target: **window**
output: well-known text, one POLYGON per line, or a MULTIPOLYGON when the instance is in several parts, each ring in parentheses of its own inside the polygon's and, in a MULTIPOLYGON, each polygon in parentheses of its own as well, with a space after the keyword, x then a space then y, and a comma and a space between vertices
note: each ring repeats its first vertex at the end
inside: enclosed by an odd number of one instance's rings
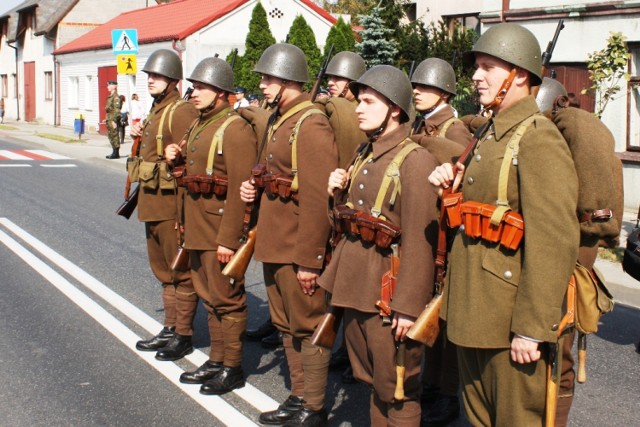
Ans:
POLYGON ((450 34, 454 33, 453 32, 454 26, 456 23, 460 25, 465 28, 473 30, 480 35, 480 22, 478 14, 474 14, 472 15, 463 15, 443 17, 443 19, 447 24, 448 29, 450 34))
POLYGON ((92 88, 93 76, 89 75, 87 75, 85 79, 84 102, 84 109, 89 111, 93 110, 93 105, 92 88))
POLYGON ((53 81, 52 74, 51 70, 44 73, 45 100, 52 100, 53 98, 53 81))
POLYGON ((627 148, 628 151, 640 151, 640 44, 636 43, 629 43, 628 47, 631 54, 631 59, 629 65, 630 78, 628 82, 628 89, 627 107, 628 111, 627 148))
POLYGON ((6 74, 2 74, 1 76, 0 74, 0 81, 1 89, 0 96, 4 98, 8 97, 8 77, 6 74))
POLYGON ((79 77, 71 77, 69 78, 68 101, 68 107, 76 109, 78 108, 79 96, 79 77))

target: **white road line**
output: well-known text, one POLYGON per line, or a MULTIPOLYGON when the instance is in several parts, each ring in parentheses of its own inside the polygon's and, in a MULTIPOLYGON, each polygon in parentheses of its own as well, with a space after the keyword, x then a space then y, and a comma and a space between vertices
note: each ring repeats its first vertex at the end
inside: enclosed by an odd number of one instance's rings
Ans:
POLYGON ((41 167, 46 168, 68 168, 77 167, 77 165, 73 164, 40 164, 41 167))
POLYGON ((4 157, 9 159, 12 160, 26 160, 33 161, 33 159, 29 157, 16 153, 10 150, 0 150, 0 157, 4 157))
MULTIPOLYGON (((155 334, 162 328, 161 324, 89 274, 50 248, 7 218, 0 218, 0 223, 34 249, 97 295, 150 333, 155 334)), ((245 387, 234 390, 234 393, 241 397, 261 412, 275 410, 279 403, 247 382, 245 387)), ((198 366, 208 360, 208 355, 197 349, 186 359, 198 366)))
POLYGON ((135 350, 135 344, 140 338, 112 315, 50 267, 5 233, 0 230, 0 241, 78 306, 130 349, 134 353, 162 374, 170 381, 188 395, 216 418, 228 425, 239 426, 255 426, 256 424, 218 396, 205 396, 200 394, 198 387, 188 386, 179 382, 179 376, 183 371, 176 364, 163 362, 156 360, 153 354, 146 352, 139 352, 135 350))
POLYGON ((27 151, 34 154, 46 157, 53 160, 68 160, 72 158, 65 156, 55 153, 49 151, 41 150, 25 150, 27 151))
POLYGON ((32 165, 30 164, 6 164, 0 163, 0 167, 12 168, 16 167, 32 167, 32 165))

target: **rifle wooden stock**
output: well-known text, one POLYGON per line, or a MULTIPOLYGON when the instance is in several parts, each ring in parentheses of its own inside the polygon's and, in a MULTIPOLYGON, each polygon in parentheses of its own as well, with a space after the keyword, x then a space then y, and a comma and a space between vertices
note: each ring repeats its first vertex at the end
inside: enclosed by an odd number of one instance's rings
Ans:
POLYGON ((586 334, 579 332, 578 335, 578 367, 577 374, 576 378, 577 382, 582 384, 586 382, 586 359, 587 355, 586 344, 586 334))
POLYGON ((320 346, 329 350, 333 348, 341 321, 344 309, 340 307, 329 306, 327 313, 324 316, 320 323, 316 328, 312 336, 311 341, 312 345, 320 346))
POLYGON ((442 302, 442 294, 436 294, 421 313, 414 324, 407 333, 407 337, 430 347, 434 344, 440 332, 439 325, 439 315, 442 302))
POLYGON ((245 274, 254 251, 256 236, 256 227, 253 227, 248 233, 246 242, 242 244, 222 271, 222 274, 236 280, 241 280, 245 274))
POLYGON ((138 200, 139 187, 137 185, 129 196, 121 205, 116 211, 116 215, 117 214, 126 218, 129 219, 137 206, 138 200))
POLYGON ((559 352, 558 345, 554 343, 549 343, 549 359, 547 365, 546 405, 545 410, 545 427, 554 427, 557 409, 557 405, 559 381, 559 352))
POLYGON ((183 272, 189 270, 189 258, 188 251, 182 245, 178 245, 178 249, 170 267, 174 271, 178 271, 183 272))
POLYGON ((405 363, 406 342, 400 342, 398 346, 396 354, 396 387, 394 393, 394 400, 397 402, 405 400, 404 387, 405 363))

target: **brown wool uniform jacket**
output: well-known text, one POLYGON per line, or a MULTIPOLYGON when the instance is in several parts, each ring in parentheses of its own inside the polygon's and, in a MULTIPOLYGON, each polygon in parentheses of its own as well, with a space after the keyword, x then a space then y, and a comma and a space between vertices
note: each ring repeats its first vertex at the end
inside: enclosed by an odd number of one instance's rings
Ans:
POLYGON ((355 111, 358 103, 356 100, 350 101, 342 97, 332 97, 324 102, 317 103, 323 107, 329 119, 331 126, 334 131, 336 144, 338 148, 339 168, 347 169, 354 154, 357 148, 362 142, 367 140, 366 135, 359 128, 358 120, 355 111))
POLYGON ((425 119, 417 134, 412 135, 412 139, 431 152, 437 158, 439 163, 454 163, 472 139, 472 135, 462 121, 457 119, 450 124, 444 135, 439 134, 447 121, 455 117, 453 107, 446 103, 444 106, 425 119))
MULTIPOLYGON (((523 242, 517 251, 504 250, 499 245, 468 237, 460 229, 456 235, 449 257, 449 266, 441 315, 447 322, 448 338, 457 345, 476 348, 508 348, 513 334, 550 342, 556 342, 557 326, 561 319, 563 298, 577 258, 579 241, 579 225, 575 214, 578 194, 578 183, 570 151, 555 125, 541 116, 530 125, 520 141, 517 166, 509 166, 508 198, 511 208, 523 215, 525 227, 523 242)), ((492 127, 483 136, 465 171, 462 188, 464 200, 494 204, 498 197, 498 177, 506 146, 522 121, 538 112, 534 97, 528 96, 494 117, 492 127)))
MULTIPOLYGON (((417 317, 430 299, 433 291, 435 239, 437 235, 436 195, 427 184, 428 175, 438 164, 436 160, 428 151, 419 147, 406 157, 400 168, 401 191, 396 200, 395 205, 392 209, 389 200, 394 185, 389 186, 382 208, 382 215, 389 221, 401 227, 400 254, 400 266, 396 289, 391 305, 393 311, 417 317)), ((332 293, 332 305, 350 308, 367 313, 378 313, 375 303, 380 299, 381 278, 390 268, 390 249, 381 250, 371 243, 363 243, 358 237, 342 237, 333 254, 331 261, 319 281, 320 286, 332 293)), ((356 209, 371 213, 387 166, 401 149, 400 143, 408 137, 409 128, 404 126, 384 136, 372 144, 373 156, 371 163, 366 163, 352 179, 347 199, 356 209)))
MULTIPOLYGON (((156 140, 156 136, 160 133, 162 137, 162 155, 167 146, 173 143, 179 144, 184 137, 187 130, 198 115, 194 105, 186 101, 176 108, 171 121, 169 119, 169 114, 167 114, 161 132, 159 132, 160 121, 164 110, 171 107, 173 102, 182 100, 177 90, 170 93, 160 102, 153 105, 142 134, 139 156, 146 162, 160 162, 156 140)), ((154 191, 146 190, 141 190, 138 197, 138 219, 143 222, 150 222, 176 219, 177 211, 176 195, 178 191, 162 190, 158 189, 154 191)), ((162 175, 160 179, 166 179, 162 175)))
MULTIPOLYGON (((255 162, 257 147, 256 136, 250 124, 243 119, 236 119, 226 127, 222 140, 218 142, 213 165, 213 175, 228 177, 227 195, 219 197, 212 193, 207 194, 193 193, 187 190, 184 199, 185 248, 195 250, 216 250, 219 244, 235 250, 239 247, 242 233, 245 204, 240 198, 239 190, 241 183, 250 178, 252 166, 255 162), (222 154, 218 153, 222 147, 222 154)), ((209 157, 209 152, 215 133, 229 117, 237 114, 226 104, 202 116, 192 130, 182 152, 186 167, 186 176, 199 175, 206 175, 206 169, 209 157)))
MULTIPOLYGON (((297 156, 299 187, 297 202, 269 196, 264 192, 260 202, 260 209, 254 258, 258 261, 269 263, 294 264, 309 268, 318 269, 322 267, 330 231, 330 224, 326 216, 326 209, 328 196, 326 191, 329 175, 337 167, 338 161, 333 131, 326 116, 322 114, 313 114, 305 119, 300 128, 297 138, 297 156)), ((311 106, 296 113, 283 122, 277 129, 262 151, 260 161, 266 164, 268 172, 292 177, 292 148, 289 140, 296 122, 309 109, 317 107, 311 106)), ((286 109, 280 110, 280 115, 284 115, 289 109, 310 98, 307 94, 302 94, 286 109)))

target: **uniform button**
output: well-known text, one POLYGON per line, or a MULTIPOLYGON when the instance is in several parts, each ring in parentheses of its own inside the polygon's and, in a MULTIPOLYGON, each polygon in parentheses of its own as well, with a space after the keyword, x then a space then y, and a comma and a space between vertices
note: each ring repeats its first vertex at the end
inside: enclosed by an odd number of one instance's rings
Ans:
POLYGON ((317 258, 318 260, 322 260, 323 258, 323 256, 322 255, 318 255, 317 258))
POLYGON ((557 324, 553 324, 551 328, 552 331, 557 331, 559 327, 559 325, 557 324))
POLYGON ((368 170, 367 169, 363 169, 362 173, 365 175, 369 174, 368 173, 368 170))
POLYGON ((480 162, 482 156, 479 154, 478 154, 475 156, 475 160, 478 162, 480 162))
POLYGON ((149 135, 148 131, 145 131, 144 135, 147 136, 149 135))
POLYGON ((195 138, 196 140, 199 139, 199 135, 198 134, 195 138))
POLYGON ((269 154, 269 159, 272 160, 273 159, 273 155, 271 154, 269 154))
POLYGON ((362 190, 366 187, 365 186, 363 183, 360 183, 358 186, 359 189, 362 190))
POLYGON ((191 147, 191 152, 195 152, 196 148, 195 147, 191 147))
POLYGON ((364 200, 358 200, 358 205, 362 206, 364 202, 362 201, 364 200))
POLYGON ((371 158, 369 159, 368 159, 367 163, 372 163, 373 161, 373 159, 371 158))
POLYGON ((276 140, 275 136, 274 138, 273 136, 272 141, 275 142, 276 140))
POLYGON ((142 144, 142 148, 146 148, 146 144, 142 144))
POLYGON ((219 208, 218 211, 221 215, 222 214, 224 213, 224 208, 219 208))
POLYGON ((503 277, 508 280, 510 280, 512 277, 513 276, 511 271, 508 270, 503 273, 503 277))
POLYGON ((190 165, 193 165, 194 163, 193 159, 192 161, 191 159, 189 162, 190 165))
POLYGON ((467 181, 470 185, 474 183, 474 181, 473 177, 468 177, 467 181))

